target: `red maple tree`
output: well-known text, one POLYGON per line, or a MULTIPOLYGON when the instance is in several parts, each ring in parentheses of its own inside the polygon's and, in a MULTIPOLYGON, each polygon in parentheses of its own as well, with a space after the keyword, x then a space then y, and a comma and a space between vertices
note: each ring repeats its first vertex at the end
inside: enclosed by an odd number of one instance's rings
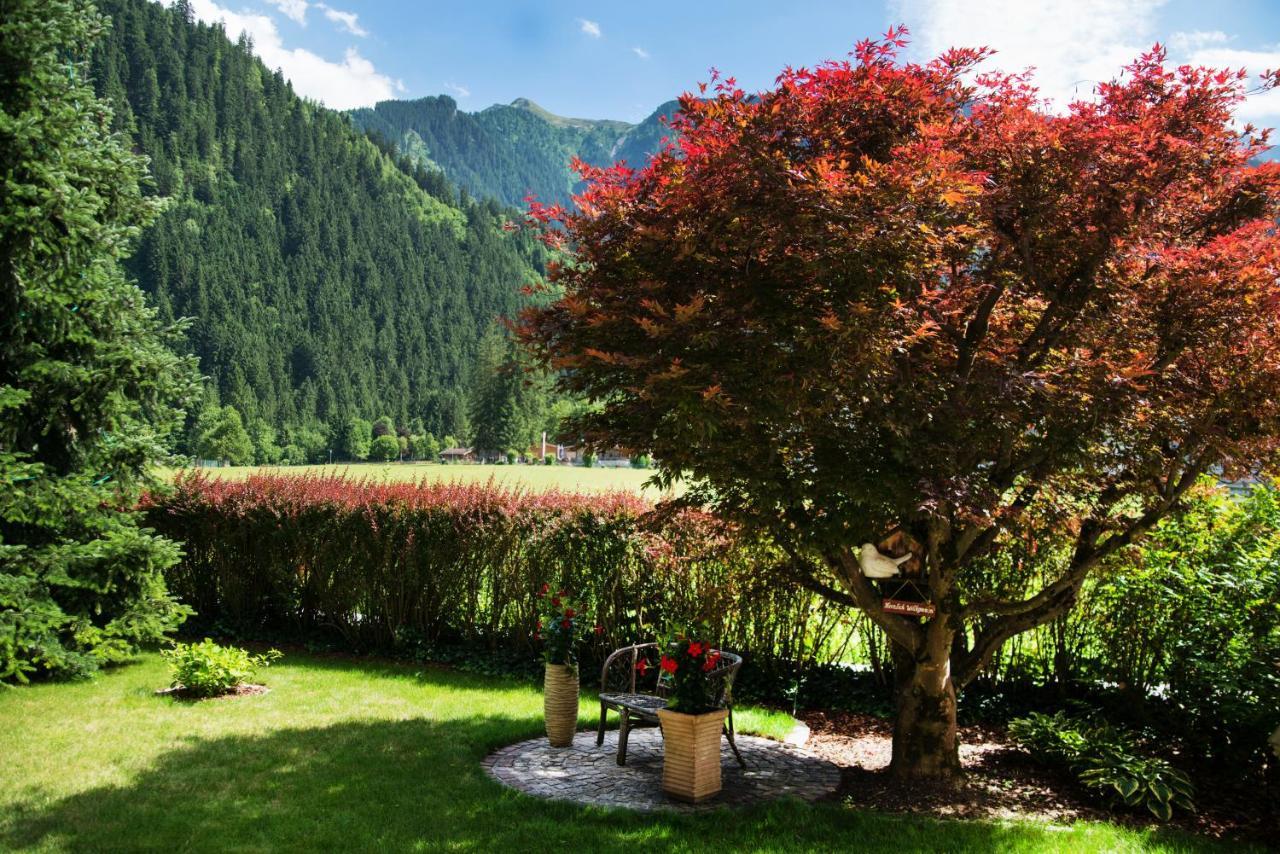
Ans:
POLYGON ((1280 435, 1280 240, 1280 164, 1255 162, 1267 147, 1267 133, 1234 125, 1232 114, 1246 88, 1245 73, 1167 66, 1159 45, 1127 67, 1122 77, 1059 113, 1047 109, 1026 75, 977 74, 986 50, 956 49, 924 64, 901 61, 904 31, 892 29, 883 40, 861 42, 848 60, 782 72, 772 90, 751 95, 717 75, 711 91, 684 97, 672 127, 679 138, 644 169, 579 167, 589 184, 572 210, 531 205, 530 217, 568 257, 550 272, 553 301, 525 312, 521 337, 566 389, 598 404, 575 425, 591 442, 649 450, 664 481, 687 477, 695 498, 770 534, 792 558, 779 574, 866 612, 892 641, 898 690, 892 769, 899 775, 949 777, 958 771, 954 693, 975 677, 1008 638, 1063 615, 1091 570, 1177 509, 1188 489, 1207 471, 1239 475, 1272 463, 1280 435), (916 543, 934 616, 923 620, 889 613, 857 562, 859 545, 898 529, 916 543), (1065 545, 1038 584, 993 570, 1002 549, 1035 537, 1065 545))

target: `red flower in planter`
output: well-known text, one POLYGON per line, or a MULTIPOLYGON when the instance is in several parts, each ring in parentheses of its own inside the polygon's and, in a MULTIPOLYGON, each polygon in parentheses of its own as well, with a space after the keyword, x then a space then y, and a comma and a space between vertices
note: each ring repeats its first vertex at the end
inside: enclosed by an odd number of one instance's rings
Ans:
POLYGON ((688 654, 692 657, 700 657, 703 653, 703 645, 698 642, 691 642, 688 647, 688 654))
POLYGON ((576 615, 576 611, 572 608, 565 609, 564 616, 567 618, 571 618, 576 615))
POLYGON ((719 652, 717 651, 708 656, 702 668, 705 672, 709 672, 715 668, 721 657, 719 652))
POLYGON ((664 655, 661 659, 660 666, 662 670, 670 674, 674 674, 677 670, 678 666, 676 660, 664 655))
POLYGON ((649 667, 648 663, 644 659, 640 659, 636 664, 635 670, 642 676, 646 674, 649 667))
POLYGON ((545 596, 549 591, 549 583, 543 583, 540 589, 539 596, 545 596))
POLYGON ((561 620, 561 627, 567 630, 571 628, 571 620, 567 619, 561 620))
POLYGON ((551 601, 553 606, 559 607, 561 603, 559 596, 555 596, 557 597, 553 597, 551 601))

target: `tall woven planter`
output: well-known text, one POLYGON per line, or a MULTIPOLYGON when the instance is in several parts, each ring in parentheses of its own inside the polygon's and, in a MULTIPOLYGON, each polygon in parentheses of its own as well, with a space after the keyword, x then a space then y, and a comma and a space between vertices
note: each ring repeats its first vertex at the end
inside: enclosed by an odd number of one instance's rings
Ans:
POLYGON ((662 789, 672 798, 696 804, 715 796, 722 789, 720 754, 721 731, 729 711, 722 709, 699 715, 691 715, 663 709, 657 712, 662 729, 664 755, 662 789))
POLYGON ((544 690, 544 706, 545 728, 551 747, 566 747, 572 744, 577 725, 579 701, 579 681, 576 669, 560 664, 547 664, 545 669, 544 690))

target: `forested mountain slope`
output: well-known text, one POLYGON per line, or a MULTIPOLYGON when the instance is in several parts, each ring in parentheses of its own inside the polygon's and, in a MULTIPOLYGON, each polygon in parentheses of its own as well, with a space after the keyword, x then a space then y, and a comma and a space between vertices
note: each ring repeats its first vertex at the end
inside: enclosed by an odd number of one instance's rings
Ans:
POLYGON ((246 43, 232 44, 221 28, 196 23, 181 1, 169 10, 148 0, 99 0, 114 24, 92 60, 96 90, 116 105, 116 122, 150 158, 156 193, 173 198, 167 212, 144 235, 129 266, 166 317, 191 316, 190 343, 222 401, 238 408, 252 427, 279 430, 281 442, 304 446, 315 457, 343 421, 388 415, 401 425, 418 419, 437 436, 460 430, 466 406, 465 385, 481 337, 497 316, 517 310, 520 287, 541 264, 542 249, 529 238, 501 230, 508 213, 496 203, 464 200, 436 173, 393 161, 340 114, 300 99, 287 82, 256 59, 246 43))
POLYGON ((350 114, 357 126, 383 136, 422 165, 442 169, 446 177, 477 196, 494 198, 508 205, 523 205, 524 197, 531 193, 544 201, 566 202, 578 182, 569 164, 574 157, 601 166, 623 158, 632 166, 642 166, 659 147, 666 130, 660 118, 676 109, 676 101, 667 102, 637 126, 618 121, 575 119, 556 116, 523 97, 508 105, 495 105, 474 114, 459 110, 455 101, 445 95, 406 101, 397 100, 380 102, 374 108, 354 110, 350 114))

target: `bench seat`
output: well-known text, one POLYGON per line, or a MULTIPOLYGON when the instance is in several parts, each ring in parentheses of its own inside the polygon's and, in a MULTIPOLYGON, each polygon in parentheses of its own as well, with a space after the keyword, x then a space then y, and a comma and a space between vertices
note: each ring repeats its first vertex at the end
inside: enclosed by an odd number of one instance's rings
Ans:
MULTIPOLYGON (((636 726, 661 725, 657 713, 666 707, 670 681, 654 663, 646 669, 654 672, 652 692, 645 692, 637 674, 637 664, 657 654, 658 643, 636 644, 617 650, 608 657, 602 670, 600 698, 601 712, 597 742, 598 746, 603 744, 608 709, 616 711, 620 718, 617 758, 617 765, 625 765, 629 730, 636 726)), ((713 695, 717 707, 729 710, 723 731, 740 766, 746 767, 735 741, 731 690, 733 680, 742 663, 741 656, 720 650, 721 664, 705 676, 713 683, 713 695)))

